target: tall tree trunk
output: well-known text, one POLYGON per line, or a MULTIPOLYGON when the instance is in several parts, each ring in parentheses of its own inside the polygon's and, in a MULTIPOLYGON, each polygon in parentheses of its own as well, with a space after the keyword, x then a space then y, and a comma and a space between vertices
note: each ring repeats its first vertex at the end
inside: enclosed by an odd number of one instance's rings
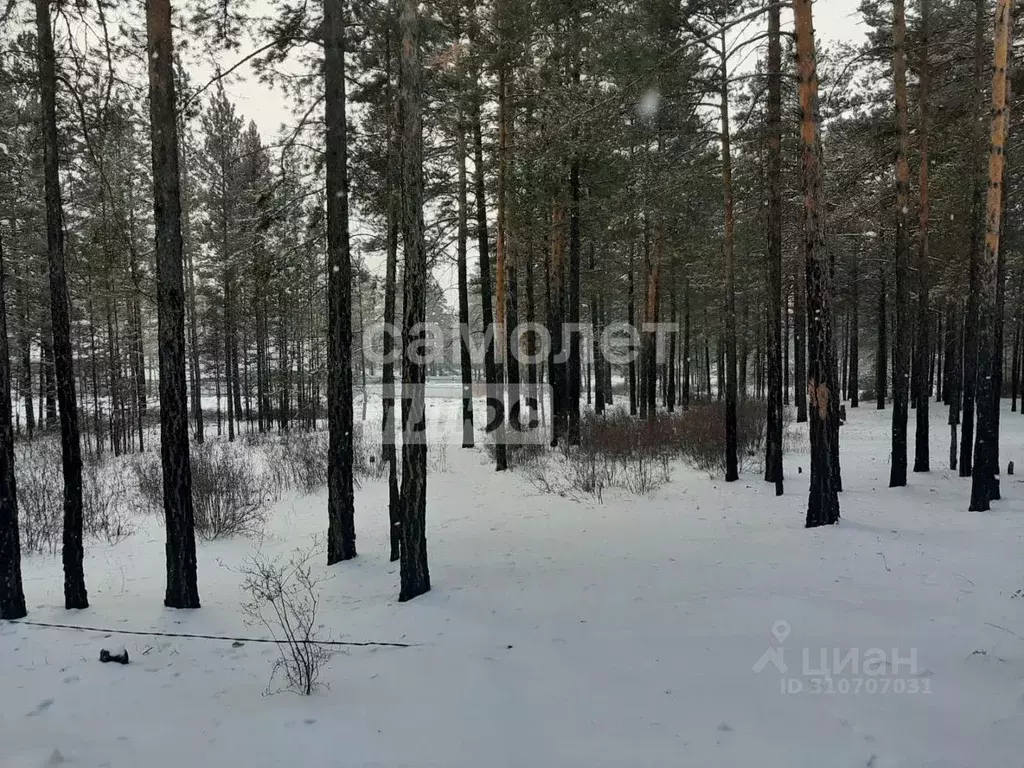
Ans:
POLYGON ((1011 355, 1011 412, 1017 412, 1017 397, 1020 390, 1020 343, 1021 327, 1019 315, 1014 324, 1014 334, 1011 355))
POLYGON ((31 356, 32 341, 29 329, 29 314, 27 306, 23 316, 23 326, 19 334, 19 349, 21 356, 21 386, 24 402, 24 407, 26 418, 26 426, 28 438, 32 439, 36 426, 32 391, 31 356))
POLYGON ((568 382, 566 341, 563 334, 565 303, 565 256, 567 235, 566 230, 566 206, 560 199, 553 203, 551 234, 551 253, 549 269, 550 286, 549 309, 549 323, 551 342, 548 365, 552 395, 551 421, 552 425, 551 446, 555 447, 568 436, 568 382))
POLYGON ((231 317, 232 313, 232 287, 230 270, 226 270, 223 279, 223 341, 225 384, 227 399, 227 415, 228 437, 229 442, 233 442, 235 438, 235 406, 233 394, 233 381, 234 367, 232 363, 232 338, 233 334, 231 317))
POLYGON ((52 322, 50 328, 43 330, 42 353, 40 372, 40 416, 42 417, 43 402, 45 398, 45 422, 47 431, 53 429, 58 420, 57 403, 57 388, 55 372, 55 361, 52 322))
MULTIPOLYGON (((402 154, 403 184, 403 226, 405 249, 403 349, 412 349, 423 342, 427 269, 423 213, 422 124, 421 110, 422 80, 418 34, 418 4, 416 0, 403 0, 400 22, 402 37, 401 52, 402 154)), ((403 389, 402 406, 403 440, 401 501, 402 511, 401 528, 400 601, 407 601, 431 590, 427 556, 425 519, 426 513, 427 457, 424 392, 425 366, 409 355, 403 354, 403 389)))
POLYGON ((975 444, 975 402, 978 385, 978 372, 980 347, 979 326, 982 320, 979 316, 980 293, 982 289, 980 271, 985 249, 986 201, 984 166, 985 138, 983 115, 984 99, 984 84, 985 12, 987 0, 975 0, 974 72, 973 135, 972 147, 974 152, 971 239, 970 244, 968 297, 964 322, 962 394, 962 427, 961 431, 959 473, 961 477, 973 476, 973 448, 975 444))
POLYGON ((801 144, 803 156, 803 185, 805 205, 804 240, 808 304, 808 357, 807 388, 810 398, 811 479, 806 522, 807 527, 835 524, 839 518, 838 487, 831 447, 836 438, 834 421, 830 415, 830 402, 840 395, 836 390, 831 307, 831 272, 824 246, 824 202, 822 194, 820 130, 818 115, 818 91, 811 0, 795 0, 794 4, 801 124, 801 144))
MULTIPOLYGON (((504 2, 497 0, 498 50, 497 94, 498 106, 498 141, 497 156, 498 166, 496 200, 495 276, 495 366, 496 378, 503 404, 505 400, 505 382, 506 366, 510 356, 506 335, 508 303, 506 292, 507 266, 507 213, 508 145, 507 62, 504 2)), ((497 443, 504 443, 507 427, 507 412, 502 408, 502 419, 495 424, 497 443)), ((506 456, 496 456, 496 471, 507 470, 506 456)))
POLYGON ((64 258, 64 225, 59 173, 58 140, 56 113, 56 76, 50 12, 50 0, 36 0, 36 13, 44 160, 44 170, 54 370, 60 413, 63 479, 64 483, 63 557, 65 605, 67 609, 82 609, 89 606, 83 571, 83 525, 82 466, 70 323, 70 308, 64 258))
POLYGON ((998 334, 996 315, 998 308, 998 269, 1005 174, 1005 146, 1008 123, 1008 58, 1012 35, 1011 26, 1012 0, 997 0, 995 18, 992 96, 992 118, 989 161, 985 248, 984 257, 979 264, 978 345, 978 394, 977 407, 978 425, 974 451, 970 511, 988 511, 994 494, 997 431, 994 408, 998 400, 1001 382, 996 345, 998 334))
MULTIPOLYGON (((630 329, 635 328, 635 310, 634 255, 634 244, 630 242, 629 249, 628 275, 627 312, 627 322, 630 329)), ((630 415, 637 415, 638 404, 636 358, 636 351, 632 346, 632 335, 628 366, 630 409, 630 415)))
POLYGON ((884 265, 880 263, 879 270, 879 288, 877 308, 877 339, 875 373, 876 408, 882 411, 885 407, 888 385, 887 364, 888 358, 886 284, 884 265))
POLYGON ((930 0, 920 0, 920 11, 921 15, 919 47, 921 58, 919 78, 919 100, 920 122, 918 130, 920 159, 919 188, 920 214, 919 227, 918 280, 917 358, 920 380, 920 389, 916 406, 916 419, 914 472, 926 472, 930 470, 929 444, 929 411, 930 389, 928 385, 931 368, 929 289, 929 237, 930 215, 929 184, 929 125, 930 75, 929 44, 930 22, 930 0))
MULTIPOLYGON (((567 399, 568 439, 569 445, 580 445, 581 340, 578 331, 580 320, 581 277, 580 272, 582 250, 581 235, 581 156, 578 121, 572 121, 572 155, 570 161, 569 177, 570 193, 568 283, 566 294, 568 305, 567 320, 571 328, 569 342, 569 359, 566 371, 568 376, 567 399)), ((569 0, 569 61, 571 81, 571 93, 580 98, 582 42, 580 34, 583 22, 578 4, 573 0, 569 0)))
POLYGON ((896 173, 896 235, 894 273, 895 280, 894 329, 893 401, 892 433, 889 487, 905 487, 907 480, 907 433, 911 335, 911 327, 908 321, 909 289, 909 211, 908 118, 905 39, 906 31, 904 0, 893 0, 893 50, 895 93, 895 115, 897 134, 896 173))
POLYGON ((16 489, 14 437, 12 426, 11 372, 6 319, 5 282, 2 233, 0 231, 0 620, 14 620, 23 618, 27 613, 22 581, 18 508, 16 489))
POLYGON ((197 585, 195 541, 185 376, 184 297, 177 127, 170 0, 147 0, 147 17, 150 111, 156 245, 159 356, 159 379, 164 508, 167 538, 166 548, 167 582, 165 606, 175 608, 198 608, 200 604, 197 585))
POLYGON ((387 198, 387 241, 384 300, 384 321, 386 328, 383 345, 382 383, 383 387, 382 446, 382 459, 388 465, 390 562, 400 560, 401 536, 401 505, 397 461, 397 441, 395 409, 394 345, 396 324, 397 256, 401 213, 400 208, 400 153, 397 148, 399 125, 399 109, 392 87, 392 63, 394 52, 391 37, 392 20, 389 16, 389 23, 385 41, 387 53, 386 61, 387 115, 387 166, 385 183, 387 198))
MULTIPOLYGON (((195 434, 197 443, 201 445, 205 440, 202 405, 202 376, 198 335, 199 318, 197 311, 194 257, 194 248, 191 237, 190 197, 189 192, 190 188, 187 170, 189 166, 188 140, 179 143, 180 169, 184 169, 181 175, 181 216, 187 300, 190 365, 192 417, 195 423, 195 434)), ((179 114, 179 135, 184 135, 184 127, 183 116, 179 114)))
POLYGON ((738 448, 736 360, 737 356, 736 340, 735 273, 733 196, 728 76, 726 50, 726 34, 723 26, 720 36, 722 51, 720 71, 721 155, 725 218, 724 225, 725 297, 725 442, 726 461, 725 482, 738 481, 738 448))
POLYGON ((783 326, 782 352, 783 356, 783 364, 782 368, 783 376, 783 405, 787 407, 790 403, 790 352, 791 334, 790 329, 791 325, 789 293, 787 289, 782 302, 782 309, 784 321, 783 326))
POLYGON ((682 364, 682 383, 681 404, 683 410, 689 410, 690 403, 691 375, 691 300, 689 279, 684 283, 684 318, 682 364))
POLYGON ((458 236, 457 251, 459 328, 460 332, 460 359, 462 390, 462 415, 463 429, 462 448, 474 448, 474 428, 472 382, 472 362, 470 352, 471 331, 469 321, 467 254, 468 248, 468 193, 465 134, 466 127, 460 113, 460 117, 457 128, 458 133, 456 145, 458 176, 458 236))
POLYGON ((674 330, 678 323, 677 317, 676 294, 674 290, 670 295, 670 323, 671 329, 668 334, 668 360, 666 374, 666 391, 665 395, 666 407, 669 413, 674 413, 676 397, 676 343, 678 334, 674 330))
POLYGON ((806 385, 807 377, 807 361, 806 357, 807 349, 807 291, 800 264, 798 264, 794 278, 794 395, 797 411, 796 422, 801 423, 808 421, 807 401, 808 393, 806 385))
POLYGON ((596 268, 595 245, 591 241, 589 252, 589 266, 592 289, 590 302, 591 310, 592 351, 595 375, 595 394, 594 405, 595 413, 599 415, 605 413, 605 362, 603 357, 601 340, 603 332, 600 303, 599 280, 596 268))
POLYGON ((326 168, 328 261, 328 414, 329 436, 328 477, 328 566, 356 557, 356 534, 354 522, 353 457, 353 394, 351 340, 352 271, 349 238, 348 190, 345 79, 345 0, 324 0, 326 168))
POLYGON ((767 335, 768 343, 767 376, 768 388, 765 473, 765 481, 775 483, 776 495, 783 495, 783 397, 782 364, 782 171, 781 146, 782 132, 781 109, 782 71, 781 38, 781 8, 773 1, 768 8, 768 169, 768 239, 767 250, 768 268, 767 335))
POLYGON ((496 360, 496 333, 491 291, 491 275, 486 207, 486 195, 482 140, 481 96, 478 82, 477 91, 473 98, 474 170, 478 246, 485 353, 485 371, 487 396, 486 430, 495 439, 496 469, 501 470, 507 468, 507 451, 499 425, 504 424, 504 399, 498 379, 496 360))

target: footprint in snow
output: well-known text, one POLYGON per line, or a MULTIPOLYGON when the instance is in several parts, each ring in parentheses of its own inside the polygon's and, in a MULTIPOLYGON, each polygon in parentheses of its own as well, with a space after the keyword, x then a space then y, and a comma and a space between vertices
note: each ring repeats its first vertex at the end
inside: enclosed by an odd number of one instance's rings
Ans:
POLYGON ((32 710, 26 715, 29 717, 38 716, 50 708, 53 704, 55 700, 53 698, 49 698, 42 701, 32 710))

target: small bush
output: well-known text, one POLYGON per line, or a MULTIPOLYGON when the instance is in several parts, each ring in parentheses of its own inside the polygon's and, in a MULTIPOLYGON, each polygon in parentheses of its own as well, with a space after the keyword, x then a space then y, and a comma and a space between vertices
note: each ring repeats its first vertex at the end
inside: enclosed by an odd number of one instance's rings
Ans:
MULTIPOLYGON (((718 402, 698 405, 677 415, 680 423, 676 433, 679 439, 678 446, 681 457, 697 469, 715 475, 725 473, 725 405, 718 402)), ((765 404, 759 401, 749 400, 737 406, 737 453, 741 471, 753 461, 759 461, 764 449, 766 427, 765 404)), ((789 411, 784 411, 784 434, 789 411)))
POLYGON ((19 443, 15 463, 21 546, 25 552, 56 554, 61 548, 63 525, 63 483, 60 445, 52 439, 38 438, 34 440, 19 443))
POLYGON ((324 644, 317 618, 319 602, 319 586, 324 580, 313 576, 310 564, 315 552, 298 552, 287 562, 258 553, 247 559, 240 571, 243 577, 242 588, 249 598, 241 607, 250 624, 263 625, 277 643, 280 654, 273 664, 268 693, 286 690, 309 696, 318 688, 322 668, 331 657, 330 649, 324 644), (283 688, 273 689, 275 679, 283 675, 283 688))
MULTIPOLYGON (((27 552, 56 554, 61 549, 63 538, 63 479, 61 445, 57 438, 41 437, 34 440, 18 442, 15 468, 19 511, 19 524, 22 549, 27 552)), ((131 535, 136 530, 128 511, 136 506, 131 503, 130 488, 124 462, 110 457, 84 461, 82 473, 83 536, 114 544, 131 535)))
MULTIPOLYGON (((506 444, 506 458, 509 469, 536 469, 538 465, 542 463, 547 455, 547 446, 538 443, 506 444)), ((488 456, 493 463, 496 459, 495 445, 492 437, 488 437, 483 444, 488 456)))
MULTIPOLYGON (((266 512, 272 498, 271 487, 265 475, 258 470, 249 451, 231 444, 209 442, 191 447, 192 492, 196 532, 203 538, 209 540, 239 535, 253 535, 259 533, 266 521, 266 512)), ((136 464, 135 470, 141 496, 154 511, 163 512, 163 485, 162 470, 159 457, 152 454, 136 464)))
POLYGON ((327 472, 328 436, 327 432, 314 432, 299 430, 292 430, 281 435, 280 440, 269 449, 269 459, 277 486, 295 488, 306 494, 314 493, 327 484, 327 472))
MULTIPOLYGON (((545 462, 538 459, 529 467, 531 481, 540 491, 572 498, 595 497, 600 501, 606 488, 619 488, 640 495, 652 493, 670 480, 673 459, 682 459, 696 468, 711 474, 725 474, 725 409, 723 403, 696 404, 688 411, 672 413, 659 412, 652 420, 629 416, 624 409, 611 410, 601 417, 588 412, 581 420, 580 445, 564 448, 545 462)), ((748 401, 738 406, 737 417, 738 458, 741 467, 761 460, 765 439, 765 404, 757 401, 748 401)), ((784 435, 788 426, 789 414, 786 410, 784 417, 784 435)))

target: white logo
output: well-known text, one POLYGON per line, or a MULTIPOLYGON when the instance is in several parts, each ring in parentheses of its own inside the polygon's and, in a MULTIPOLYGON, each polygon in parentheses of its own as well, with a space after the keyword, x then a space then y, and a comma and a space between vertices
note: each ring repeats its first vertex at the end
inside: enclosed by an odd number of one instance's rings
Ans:
POLYGON ((766 650, 752 668, 756 674, 760 674, 769 663, 773 665, 780 674, 785 674, 788 669, 784 659, 784 649, 782 645, 791 632, 790 624, 782 619, 772 625, 771 633, 779 645, 766 650))

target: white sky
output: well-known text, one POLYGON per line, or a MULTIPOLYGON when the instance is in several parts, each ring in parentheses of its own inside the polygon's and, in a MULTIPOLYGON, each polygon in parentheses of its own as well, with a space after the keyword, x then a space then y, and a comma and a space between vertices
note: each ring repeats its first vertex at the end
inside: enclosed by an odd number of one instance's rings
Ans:
MULTIPOLYGON (((247 66, 239 70, 245 77, 236 79, 228 85, 227 90, 236 103, 239 110, 246 118, 255 120, 266 141, 271 140, 276 135, 281 124, 291 119, 287 104, 282 95, 262 85, 249 75, 251 71, 247 66)), ((815 0, 814 9, 816 33, 820 45, 825 46, 841 41, 858 41, 866 34, 858 14, 859 0, 815 0)), ((226 68, 249 52, 234 52, 220 63, 226 68)), ((265 0, 256 0, 252 8, 257 11, 265 4, 265 0)), ((784 27, 787 21, 788 11, 784 11, 784 27)), ((197 74, 197 83, 202 81, 203 77, 197 74)))

